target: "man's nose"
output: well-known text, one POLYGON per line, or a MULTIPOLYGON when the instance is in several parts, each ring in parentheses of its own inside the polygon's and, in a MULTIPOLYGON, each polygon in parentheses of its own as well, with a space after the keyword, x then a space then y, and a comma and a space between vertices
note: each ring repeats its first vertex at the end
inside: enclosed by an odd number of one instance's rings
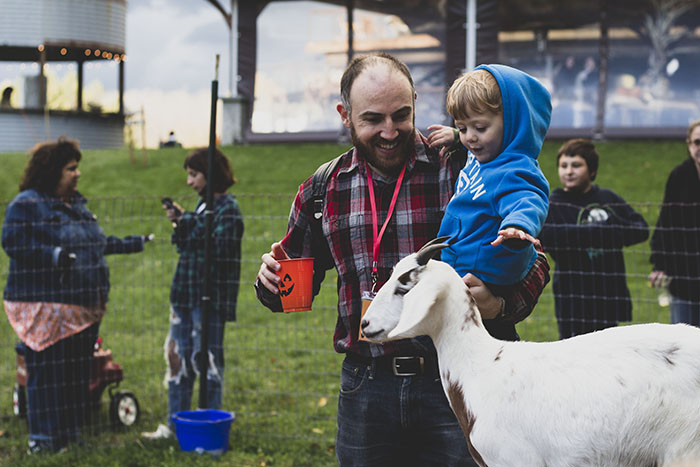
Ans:
POLYGON ((381 137, 388 140, 393 140, 398 133, 396 126, 391 118, 388 118, 383 122, 380 134, 381 137))

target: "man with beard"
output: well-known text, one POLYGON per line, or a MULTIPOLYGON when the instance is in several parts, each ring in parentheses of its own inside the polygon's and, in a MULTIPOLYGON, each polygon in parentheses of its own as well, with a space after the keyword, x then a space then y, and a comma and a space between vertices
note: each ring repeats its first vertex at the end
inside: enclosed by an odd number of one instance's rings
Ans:
MULTIPOLYGON (((363 306, 389 277, 395 264, 436 236, 445 207, 451 197, 458 170, 452 170, 451 155, 440 156, 414 127, 415 91, 410 73, 405 64, 388 54, 376 53, 352 59, 341 79, 341 102, 337 106, 342 122, 350 131, 354 147, 341 156, 327 183, 321 220, 315 220, 312 176, 301 185, 292 206, 287 236, 264 255, 255 286, 259 300, 273 311, 282 311, 278 286, 279 260, 291 257, 314 257, 314 294, 318 293, 326 271, 334 267, 338 274, 338 317, 334 338, 335 351, 347 354, 342 367, 338 412, 337 458, 340 466, 431 465, 450 466, 473 465, 464 436, 441 387, 436 352, 428 336, 380 344, 361 340, 360 325, 363 306)), ((530 313, 549 277, 546 259, 540 255, 535 266, 513 294, 505 299, 493 296, 480 280, 470 275, 464 276, 485 320, 497 324, 518 322, 530 313)))

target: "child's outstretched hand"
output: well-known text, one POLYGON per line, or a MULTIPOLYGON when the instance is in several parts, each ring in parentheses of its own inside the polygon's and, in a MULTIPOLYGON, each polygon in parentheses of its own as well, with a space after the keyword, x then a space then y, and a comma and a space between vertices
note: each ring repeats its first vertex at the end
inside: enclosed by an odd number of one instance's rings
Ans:
POLYGON ((496 246, 500 244, 504 241, 508 239, 516 239, 529 241, 531 243, 537 248, 541 248, 541 244, 539 239, 535 238, 528 233, 518 228, 514 227, 508 227, 498 232, 498 236, 491 244, 492 246, 496 246))

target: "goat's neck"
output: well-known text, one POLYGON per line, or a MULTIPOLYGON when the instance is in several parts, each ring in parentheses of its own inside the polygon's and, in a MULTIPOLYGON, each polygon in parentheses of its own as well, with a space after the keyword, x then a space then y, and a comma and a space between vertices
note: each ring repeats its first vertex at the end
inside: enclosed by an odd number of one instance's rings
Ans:
POLYGON ((462 292, 448 294, 445 305, 442 310, 442 322, 432 337, 437 350, 439 362, 444 383, 448 371, 452 381, 458 379, 468 384, 474 381, 481 368, 486 368, 496 357, 503 344, 489 335, 484 326, 473 298, 467 293, 466 289, 462 292))

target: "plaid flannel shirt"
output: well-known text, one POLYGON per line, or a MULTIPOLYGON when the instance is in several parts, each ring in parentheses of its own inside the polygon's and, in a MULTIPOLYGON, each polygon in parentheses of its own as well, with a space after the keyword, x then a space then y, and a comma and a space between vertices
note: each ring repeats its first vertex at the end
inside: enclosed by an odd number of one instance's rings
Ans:
MULTIPOLYGON (((318 293, 326 270, 336 267, 338 275, 338 316, 333 345, 338 353, 351 352, 365 356, 398 355, 425 355, 435 352, 430 339, 424 336, 379 344, 358 340, 361 314, 361 293, 371 290, 372 251, 373 243, 371 206, 369 199, 365 164, 353 148, 343 155, 337 169, 328 182, 322 221, 322 239, 313 226, 313 205, 311 176, 301 185, 291 209, 287 235, 282 245, 290 257, 314 257, 314 295, 318 293)), ((379 250, 377 291, 388 280, 395 264, 436 236, 446 206, 452 195, 457 172, 453 173, 449 159, 450 155, 441 158, 437 151, 428 147, 426 139, 416 131, 415 149, 408 159, 405 175, 398 196, 394 212, 384 233, 379 250)), ((541 254, 534 267, 513 295, 506 298, 506 307, 500 321, 511 323, 517 322, 529 315, 549 277, 546 258, 541 254)), ((378 229, 384 224, 397 179, 384 181, 373 179, 376 200, 378 229)), ((281 311, 280 297, 255 284, 260 302, 274 311, 281 311)))
MULTIPOLYGON (((233 321, 236 317, 236 307, 240 278, 241 254, 241 241, 244 229, 243 217, 236 199, 232 194, 225 194, 214 199, 212 246, 213 267, 211 276, 212 282, 212 309, 226 314, 226 321, 233 321)), ((185 212, 172 233, 171 242, 176 245, 179 257, 171 288, 170 301, 173 306, 191 309, 201 305, 203 289, 205 254, 205 223, 204 200, 200 199, 194 212, 185 212)))

